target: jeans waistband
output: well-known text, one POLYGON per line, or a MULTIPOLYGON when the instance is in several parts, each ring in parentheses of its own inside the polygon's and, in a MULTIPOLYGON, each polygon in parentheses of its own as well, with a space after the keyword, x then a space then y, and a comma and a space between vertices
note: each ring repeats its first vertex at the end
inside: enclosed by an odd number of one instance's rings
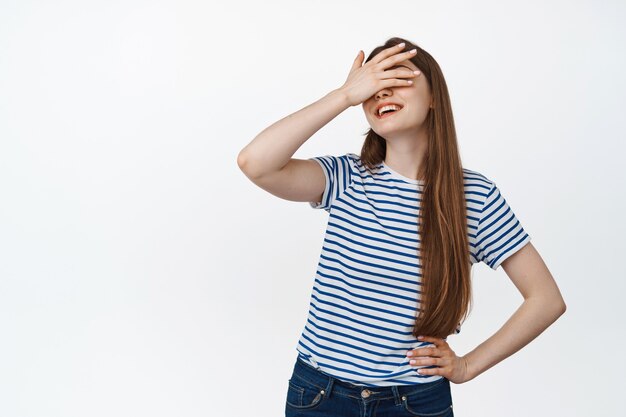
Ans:
POLYGON ((349 382, 338 379, 315 368, 298 357, 294 369, 294 374, 298 377, 324 391, 326 395, 330 396, 332 392, 339 395, 367 400, 377 400, 394 398, 397 404, 402 403, 402 397, 406 395, 411 395, 417 393, 424 393, 437 387, 444 388, 445 384, 449 390, 449 380, 444 377, 434 381, 411 385, 398 385, 379 387, 369 387, 356 385, 349 382))

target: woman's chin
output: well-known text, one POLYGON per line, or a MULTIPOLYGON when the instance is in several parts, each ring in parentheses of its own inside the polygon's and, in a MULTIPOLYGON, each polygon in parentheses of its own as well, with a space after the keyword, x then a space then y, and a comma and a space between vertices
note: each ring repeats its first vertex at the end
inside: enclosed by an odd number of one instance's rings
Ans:
POLYGON ((404 129, 399 129, 398 127, 394 126, 382 126, 378 125, 374 127, 371 129, 380 136, 382 137, 393 136, 395 132, 396 133, 399 133, 406 130, 404 129))

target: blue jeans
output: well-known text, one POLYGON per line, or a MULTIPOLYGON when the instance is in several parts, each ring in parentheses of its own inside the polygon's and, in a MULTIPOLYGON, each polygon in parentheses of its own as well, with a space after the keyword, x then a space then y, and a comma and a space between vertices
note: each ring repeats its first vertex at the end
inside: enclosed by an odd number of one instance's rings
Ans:
POLYGON ((324 373, 303 361, 298 357, 288 384, 285 413, 285 417, 409 417, 413 416, 428 417, 453 417, 452 399, 449 380, 444 377, 436 381, 414 385, 400 385, 381 387, 370 387, 358 386, 324 373))

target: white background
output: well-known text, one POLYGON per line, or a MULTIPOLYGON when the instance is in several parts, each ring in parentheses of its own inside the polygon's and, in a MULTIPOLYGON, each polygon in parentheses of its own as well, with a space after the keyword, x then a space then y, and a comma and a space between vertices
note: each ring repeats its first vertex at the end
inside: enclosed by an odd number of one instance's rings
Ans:
MULTIPOLYGON (((282 200, 255 186, 237 167, 237 153, 268 125, 341 87, 360 48, 367 54, 391 36, 403 36, 429 51, 442 67, 451 96, 463 165, 494 179, 557 280, 569 310, 528 346, 466 384, 452 385, 456 417, 618 415, 622 407, 625 344, 623 319, 625 231, 624 110, 626 106, 625 3, 617 1, 446 1, 349 1, 332 3, 316 1, 1 1, 0 15, 0 415, 9 417, 162 416, 283 416, 287 385, 297 355, 295 347, 306 320, 309 298, 328 214, 304 204, 282 200)), ((496 331, 523 300, 502 269, 495 273, 483 264, 473 267, 474 307, 460 334, 448 339, 459 356, 468 352, 496 331)), ((359 151, 368 126, 360 106, 345 111, 302 146, 294 156, 298 158, 359 151)))

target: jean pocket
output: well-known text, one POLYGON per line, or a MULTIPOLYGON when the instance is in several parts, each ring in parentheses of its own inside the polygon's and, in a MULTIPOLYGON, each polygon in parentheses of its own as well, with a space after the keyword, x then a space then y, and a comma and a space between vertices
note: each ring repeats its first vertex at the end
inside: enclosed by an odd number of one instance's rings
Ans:
POLYGON ((448 381, 436 381, 434 388, 423 391, 417 391, 403 395, 401 400, 406 411, 411 415, 423 417, 453 417, 453 409, 451 393, 448 381))
POLYGON ((325 390, 300 378, 292 377, 288 382, 288 389, 286 403, 287 407, 300 410, 317 408, 322 403, 326 396, 325 390))

